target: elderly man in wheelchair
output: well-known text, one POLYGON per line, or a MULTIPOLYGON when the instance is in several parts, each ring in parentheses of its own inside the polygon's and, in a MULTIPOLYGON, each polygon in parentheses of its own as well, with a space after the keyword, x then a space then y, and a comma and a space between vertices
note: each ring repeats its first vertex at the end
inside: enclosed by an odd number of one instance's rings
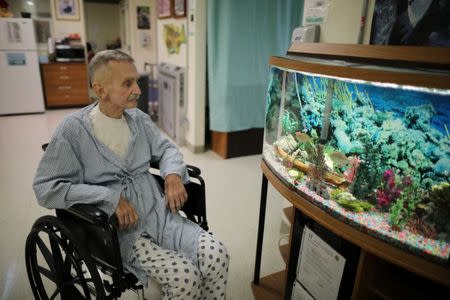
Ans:
POLYGON ((126 288, 138 288, 138 280, 145 285, 149 277, 161 286, 161 293, 164 299, 225 299, 229 258, 225 246, 207 233, 204 200, 204 185, 197 168, 184 166, 179 149, 165 137, 152 122, 148 115, 136 109, 140 90, 137 84, 138 75, 132 58, 126 54, 116 50, 107 50, 98 53, 89 64, 89 76, 98 101, 66 117, 56 130, 40 162, 33 185, 39 204, 45 207, 56 209, 57 217, 46 216, 37 220, 27 240, 26 251, 27 269, 31 285, 36 299, 53 299, 59 295, 63 299, 90 299, 93 294, 98 299, 117 299, 126 288), (148 172, 152 163, 156 163, 160 171, 160 180, 148 172), (53 290, 47 291, 44 280, 52 282, 56 286, 53 290), (105 280, 99 275, 98 269, 111 277, 111 281, 105 280), (189 175, 198 178, 200 184, 189 182, 189 175), (201 198, 200 203, 196 203, 192 196, 201 198), (39 258, 46 263, 46 267, 39 264, 39 258), (180 215, 179 210, 184 210, 187 217, 180 215))

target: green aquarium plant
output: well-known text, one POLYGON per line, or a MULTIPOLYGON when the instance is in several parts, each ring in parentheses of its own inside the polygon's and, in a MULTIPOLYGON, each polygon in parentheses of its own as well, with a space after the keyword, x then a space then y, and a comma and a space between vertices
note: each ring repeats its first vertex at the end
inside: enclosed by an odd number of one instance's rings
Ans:
POLYGON ((297 131, 299 127, 299 123, 297 119, 295 117, 292 112, 288 111, 285 111, 282 116, 281 125, 282 123, 283 130, 283 134, 293 134, 297 131))
POLYGON ((370 138, 366 137, 362 139, 364 146, 364 153, 360 156, 361 162, 358 169, 358 173, 354 182, 352 191, 354 195, 358 198, 363 199, 368 199, 371 201, 376 202, 376 195, 375 191, 379 185, 383 172, 382 165, 382 157, 378 148, 371 140, 370 138))
POLYGON ((330 193, 331 199, 333 200, 346 209, 351 211, 358 212, 368 211, 373 209, 374 207, 373 205, 366 201, 357 200, 351 193, 343 189, 339 188, 335 189, 333 189, 330 193))
POLYGON ((330 191, 330 196, 332 200, 336 200, 340 194, 346 192, 344 189, 340 188, 335 188, 330 191))
POLYGON ((407 176, 403 178, 401 190, 400 195, 392 205, 389 210, 389 220, 390 224, 393 228, 398 230, 402 230, 415 214, 418 206, 421 202, 424 194, 423 190, 419 188, 418 184, 413 182, 410 176, 407 176))
POLYGON ((436 206, 441 208, 449 212, 450 215, 450 183, 446 182, 442 182, 432 187, 428 197, 429 200, 433 202, 436 206))
POLYGON ((302 180, 304 176, 304 173, 300 171, 299 170, 294 168, 289 168, 287 172, 289 177, 294 180, 302 180))
POLYGON ((426 207, 425 209, 426 213, 424 220, 435 225, 438 231, 443 232, 447 234, 447 239, 450 239, 450 183, 446 182, 442 182, 438 184, 433 186, 429 192, 427 197, 425 197, 426 207))
POLYGON ((349 210, 356 212, 360 212, 369 211, 373 209, 375 207, 370 203, 366 201, 357 200, 353 200, 355 201, 345 199, 341 199, 336 201, 337 203, 346 209, 349 210))

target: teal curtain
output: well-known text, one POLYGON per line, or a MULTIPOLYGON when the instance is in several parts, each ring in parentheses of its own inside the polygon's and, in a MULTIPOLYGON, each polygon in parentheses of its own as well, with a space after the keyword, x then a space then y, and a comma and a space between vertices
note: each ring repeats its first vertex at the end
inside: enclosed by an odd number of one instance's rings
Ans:
POLYGON ((294 28, 300 26, 304 0, 208 0, 207 28, 209 103, 210 130, 228 132, 264 127, 265 96, 269 77, 269 57, 275 55, 284 55, 289 47, 291 34, 294 28))

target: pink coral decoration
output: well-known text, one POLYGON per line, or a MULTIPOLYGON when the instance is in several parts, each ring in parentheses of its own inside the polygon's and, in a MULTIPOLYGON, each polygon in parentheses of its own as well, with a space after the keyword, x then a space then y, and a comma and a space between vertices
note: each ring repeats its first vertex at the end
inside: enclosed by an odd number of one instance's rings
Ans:
POLYGON ((355 179, 357 172, 358 169, 362 161, 359 157, 360 156, 351 156, 349 159, 349 161, 350 167, 346 170, 343 172, 343 174, 345 178, 348 182, 353 182, 354 178, 355 179))
MULTIPOLYGON (((384 182, 383 186, 377 190, 377 202, 380 207, 384 208, 388 206, 401 195, 402 190, 397 186, 396 187, 395 174, 392 169, 389 169, 384 172, 383 177, 384 182)), ((409 182, 410 185, 412 181, 409 176, 404 178, 403 183, 405 186, 409 182)))

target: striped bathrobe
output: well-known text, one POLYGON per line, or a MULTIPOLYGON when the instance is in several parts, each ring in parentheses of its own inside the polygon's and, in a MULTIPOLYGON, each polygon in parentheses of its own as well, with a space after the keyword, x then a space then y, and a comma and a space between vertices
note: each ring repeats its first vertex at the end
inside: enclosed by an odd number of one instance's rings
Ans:
POLYGON ((131 138, 128 152, 123 160, 95 137, 88 114, 97 103, 94 103, 66 117, 56 130, 40 162, 34 179, 33 186, 39 204, 48 208, 66 208, 78 203, 94 204, 110 215, 115 212, 121 193, 133 204, 139 216, 136 228, 128 231, 119 231, 119 240, 124 267, 137 276, 143 284, 147 282, 146 274, 132 266, 130 261, 131 247, 140 235, 145 231, 162 247, 177 251, 197 264, 198 238, 202 230, 198 225, 184 218, 177 213, 171 213, 167 206, 161 189, 154 178, 149 172, 150 162, 158 161, 162 177, 172 173, 179 174, 184 182, 188 182, 189 177, 182 159, 182 155, 174 144, 162 134, 147 115, 137 109, 125 110, 124 115, 131 131, 131 138))

